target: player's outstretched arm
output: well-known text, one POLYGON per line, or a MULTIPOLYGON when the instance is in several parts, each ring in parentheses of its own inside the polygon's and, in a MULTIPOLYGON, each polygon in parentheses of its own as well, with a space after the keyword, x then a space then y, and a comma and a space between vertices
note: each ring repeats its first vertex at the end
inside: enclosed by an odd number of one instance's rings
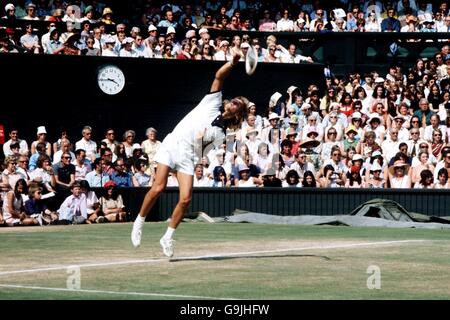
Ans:
POLYGON ((226 63, 216 72, 214 81, 212 83, 210 92, 214 92, 219 91, 221 90, 225 79, 230 73, 231 71, 238 62, 240 58, 240 54, 236 53, 235 53, 232 60, 226 63))

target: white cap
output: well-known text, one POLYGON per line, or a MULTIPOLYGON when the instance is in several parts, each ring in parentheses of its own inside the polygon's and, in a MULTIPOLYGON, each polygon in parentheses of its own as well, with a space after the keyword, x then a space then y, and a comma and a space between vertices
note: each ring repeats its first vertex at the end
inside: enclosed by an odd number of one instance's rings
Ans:
POLYGON ((208 33, 208 30, 205 28, 201 28, 199 31, 199 35, 203 34, 204 33, 208 33))
POLYGON ((318 135, 319 133, 316 127, 315 126, 311 126, 313 127, 310 127, 307 133, 307 136, 308 138, 311 133, 316 133, 318 135))
POLYGON ((354 154, 352 158, 352 161, 363 160, 363 159, 362 155, 358 154, 354 154))
POLYGON ((150 25, 148 28, 148 32, 155 31, 157 31, 157 29, 154 25, 150 25))
POLYGON ((276 113, 275 112, 271 112, 269 115, 268 119, 269 121, 273 119, 279 119, 279 115, 276 113))
POLYGON ((114 43, 116 42, 115 38, 111 35, 107 35, 105 39, 105 43, 114 43))
POLYGON ((219 48, 223 46, 224 45, 229 45, 229 42, 226 40, 222 40, 220 43, 219 48))
POLYGON ((46 134, 47 134, 47 132, 45 126, 39 126, 37 129, 37 133, 38 135, 43 133, 46 134))
POLYGON ((282 94, 278 92, 276 92, 271 96, 270 101, 272 105, 276 105, 276 104, 278 101, 282 96, 282 94))
POLYGON ((122 42, 122 44, 133 43, 134 41, 135 40, 131 37, 126 37, 122 42))
POLYGON ((305 110, 312 107, 311 104, 307 103, 303 103, 300 109, 303 110, 305 110))
POLYGON ((185 38, 191 38, 196 36, 195 31, 196 30, 188 30, 186 33, 185 38))
POLYGON ((241 42, 240 48, 250 48, 250 46, 247 42, 243 42, 242 44, 241 42))
POLYGON ((9 10, 14 10, 15 8, 15 7, 12 3, 8 3, 5 7, 5 12, 9 10))
POLYGON ((141 145, 137 143, 135 143, 132 145, 132 149, 133 151, 137 149, 142 149, 141 145))
POLYGON ((374 82, 377 83, 383 83, 385 81, 384 78, 380 77, 377 77, 374 82))
POLYGON ((175 28, 171 26, 170 25, 167 29, 166 34, 176 33, 175 28))
POLYGON ((346 16, 346 14, 344 10, 340 8, 336 9, 333 10, 335 17, 336 18, 345 18, 346 16))
POLYGON ((381 171, 382 169, 379 163, 377 162, 379 161, 374 161, 371 167, 370 166, 370 171, 381 171))
POLYGON ((360 112, 355 112, 351 114, 352 119, 361 119, 362 116, 360 112))

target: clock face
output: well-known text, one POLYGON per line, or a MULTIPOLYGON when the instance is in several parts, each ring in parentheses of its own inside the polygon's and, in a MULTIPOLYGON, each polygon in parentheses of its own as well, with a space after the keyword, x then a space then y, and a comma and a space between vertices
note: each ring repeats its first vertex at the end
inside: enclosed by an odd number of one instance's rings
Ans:
POLYGON ((125 78, 124 73, 117 67, 112 65, 108 65, 100 68, 98 72, 98 76, 97 79, 99 88, 105 93, 109 95, 114 95, 120 92, 124 88, 125 84, 125 78))

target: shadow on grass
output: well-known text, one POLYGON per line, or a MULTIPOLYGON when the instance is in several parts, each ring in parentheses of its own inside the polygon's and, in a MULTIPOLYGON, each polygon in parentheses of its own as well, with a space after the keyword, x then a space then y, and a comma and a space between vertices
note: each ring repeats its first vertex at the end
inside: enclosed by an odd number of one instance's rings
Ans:
POLYGON ((256 259, 279 258, 296 258, 300 257, 317 258, 328 261, 333 260, 326 256, 316 255, 294 254, 289 254, 287 255, 259 255, 237 256, 230 256, 208 257, 202 257, 182 258, 178 259, 176 258, 170 259, 170 262, 196 261, 217 261, 237 259, 256 259))

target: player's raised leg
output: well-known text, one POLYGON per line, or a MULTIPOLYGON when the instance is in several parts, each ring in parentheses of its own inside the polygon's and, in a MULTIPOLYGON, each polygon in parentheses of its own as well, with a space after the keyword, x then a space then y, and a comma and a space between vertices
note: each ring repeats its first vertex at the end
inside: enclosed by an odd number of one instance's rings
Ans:
POLYGON ((166 186, 167 182, 167 178, 171 169, 166 165, 158 163, 154 182, 151 188, 147 193, 142 204, 140 211, 133 225, 131 236, 131 240, 134 247, 139 247, 141 242, 142 230, 146 217, 148 213, 154 205, 156 201, 164 190, 166 186))

